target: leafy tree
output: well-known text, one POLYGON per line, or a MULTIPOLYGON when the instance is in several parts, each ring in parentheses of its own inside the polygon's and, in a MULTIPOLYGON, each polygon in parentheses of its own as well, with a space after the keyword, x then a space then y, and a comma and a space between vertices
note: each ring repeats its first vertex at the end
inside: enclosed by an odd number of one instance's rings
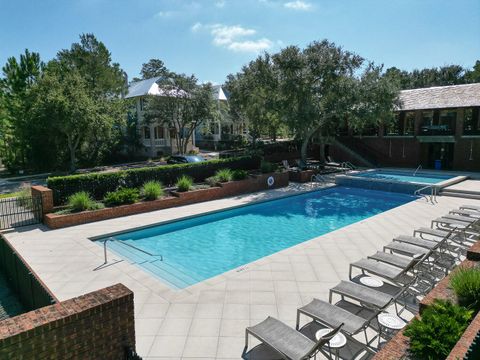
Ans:
POLYGON ((73 43, 70 50, 63 50, 58 53, 57 59, 61 64, 62 71, 71 69, 83 79, 86 85, 84 89, 95 102, 98 109, 98 113, 95 119, 96 131, 92 132, 86 131, 82 139, 80 157, 86 165, 101 163, 121 151, 123 136, 123 129, 125 128, 127 115, 125 102, 119 97, 126 92, 126 75, 117 63, 112 62, 111 55, 105 45, 92 34, 81 34, 79 43, 73 43))
POLYGON ((166 67, 163 61, 158 59, 150 59, 148 62, 143 64, 142 67, 141 71, 140 71, 142 79, 147 79, 155 77, 160 77, 158 76, 169 78, 172 74, 166 67))
POLYGON ((182 154, 186 154, 188 144, 193 135, 195 130, 201 122, 210 120, 213 116, 213 111, 212 88, 210 84, 197 85, 197 80, 194 76, 176 75, 170 79, 160 80, 159 84, 162 88, 164 92, 165 96, 152 96, 148 101, 146 105, 145 119, 147 123, 156 122, 167 124, 174 134, 174 139, 177 151, 182 154))
POLYGON ((250 134, 253 138, 254 144, 256 139, 264 135, 268 135, 275 139, 277 135, 281 130, 283 126, 279 105, 279 78, 273 66, 272 57, 268 54, 264 54, 259 57, 242 68, 242 71, 234 75, 228 75, 226 86, 231 95, 229 101, 233 117, 238 121, 246 122, 249 126, 250 134))
POLYGON ((280 78, 280 92, 283 117, 289 127, 302 142, 301 152, 302 160, 306 159, 307 145, 314 134, 320 146, 320 160, 324 162, 324 142, 327 137, 335 135, 343 120, 347 119, 349 126, 356 129, 360 129, 370 125, 375 125, 388 120, 387 114, 393 113, 394 100, 397 95, 397 89, 381 77, 381 67, 377 67, 372 64, 364 65, 364 59, 355 54, 338 47, 333 43, 324 40, 320 42, 314 42, 302 51, 297 47, 288 47, 273 56, 274 65, 278 70, 280 78))
POLYGON ((18 61, 15 57, 8 58, 7 62, 2 69, 3 73, 3 77, 0 81, 1 113, 1 129, 4 146, 8 149, 5 153, 7 166, 14 168, 27 165, 29 155, 32 151, 30 142, 32 135, 29 119, 29 111, 28 94, 31 87, 41 75, 43 66, 38 53, 32 52, 25 50, 24 54, 21 54, 18 61))
POLYGON ((472 70, 468 71, 467 72, 465 76, 467 82, 472 83, 480 82, 480 60, 477 60, 472 70))
POLYGON ((68 69, 62 64, 57 61, 51 61, 47 66, 43 76, 37 83, 32 90, 32 101, 33 99, 32 111, 35 118, 40 122, 44 123, 49 122, 52 130, 64 139, 69 151, 70 163, 70 171, 76 170, 77 156, 80 147, 87 137, 97 130, 99 115, 101 110, 97 103, 89 96, 87 81, 81 75, 76 69, 68 69))

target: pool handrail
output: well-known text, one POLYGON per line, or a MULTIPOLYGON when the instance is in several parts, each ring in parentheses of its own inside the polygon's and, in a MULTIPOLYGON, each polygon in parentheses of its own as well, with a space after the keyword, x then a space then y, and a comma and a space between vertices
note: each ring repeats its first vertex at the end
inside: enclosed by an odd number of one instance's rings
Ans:
POLYGON ((437 193, 437 186, 435 185, 428 185, 419 189, 415 190, 414 195, 421 196, 425 197, 428 203, 428 199, 427 195, 423 194, 422 195, 422 191, 427 189, 431 189, 430 200, 431 201, 433 205, 436 201, 437 203, 437 197, 436 199, 437 193))
POLYGON ((113 241, 119 243, 119 244, 127 246, 141 252, 146 254, 152 257, 160 257, 160 261, 163 261, 163 255, 159 254, 152 254, 148 252, 130 244, 120 241, 111 237, 104 239, 104 264, 108 264, 107 251, 107 242, 109 241, 113 241))
POLYGON ((417 172, 421 169, 422 169, 422 165, 420 164, 416 169, 413 174, 413 176, 416 176, 417 172))

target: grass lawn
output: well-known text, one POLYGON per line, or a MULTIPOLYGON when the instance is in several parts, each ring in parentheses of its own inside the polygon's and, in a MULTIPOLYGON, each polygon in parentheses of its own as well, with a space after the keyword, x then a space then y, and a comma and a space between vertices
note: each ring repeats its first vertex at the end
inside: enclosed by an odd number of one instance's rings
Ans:
POLYGON ((7 198, 16 197, 21 195, 21 191, 17 192, 3 194, 0 194, 0 199, 7 198))

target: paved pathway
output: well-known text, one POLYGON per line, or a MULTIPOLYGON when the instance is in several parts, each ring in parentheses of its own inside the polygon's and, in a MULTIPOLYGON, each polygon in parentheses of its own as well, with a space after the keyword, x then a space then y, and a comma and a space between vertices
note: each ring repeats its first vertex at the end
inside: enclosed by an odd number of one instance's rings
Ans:
POLYGON ((135 292, 137 350, 144 359, 238 359, 243 349, 245 327, 257 323, 270 314, 294 326, 297 307, 308 302, 314 297, 327 300, 329 288, 348 276, 349 264, 378 250, 394 236, 402 233, 411 234, 414 227, 429 226, 430 220, 465 202, 480 205, 480 201, 449 197, 439 197, 436 205, 429 204, 424 199, 420 199, 250 263, 240 273, 234 270, 180 291, 171 290, 159 280, 131 264, 123 262, 94 271, 103 261, 102 248, 88 239, 93 236, 237 205, 260 199, 273 198, 300 190, 293 187, 197 204, 51 231, 43 227, 25 228, 18 232, 6 234, 7 238, 61 301, 120 281, 135 292))

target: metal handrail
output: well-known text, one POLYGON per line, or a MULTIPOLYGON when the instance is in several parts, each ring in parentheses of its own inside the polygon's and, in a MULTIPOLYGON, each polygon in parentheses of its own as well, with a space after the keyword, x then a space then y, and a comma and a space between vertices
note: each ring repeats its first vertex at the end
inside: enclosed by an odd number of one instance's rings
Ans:
POLYGON ((422 165, 419 165, 416 169, 413 174, 413 176, 416 176, 416 174, 421 168, 422 170, 422 165))
POLYGON ((110 241, 114 241, 122 245, 127 246, 141 252, 153 257, 160 257, 160 261, 163 261, 163 255, 159 254, 152 254, 148 252, 130 244, 120 241, 119 241, 111 237, 104 240, 104 264, 108 264, 107 251, 107 242, 110 241))
POLYGON ((419 189, 415 190, 414 195, 419 195, 425 197, 428 203, 428 199, 427 195, 423 194, 422 195, 422 191, 427 189, 431 189, 430 200, 430 202, 434 203, 437 202, 436 195, 437 197, 437 187, 434 185, 428 185, 419 189))

